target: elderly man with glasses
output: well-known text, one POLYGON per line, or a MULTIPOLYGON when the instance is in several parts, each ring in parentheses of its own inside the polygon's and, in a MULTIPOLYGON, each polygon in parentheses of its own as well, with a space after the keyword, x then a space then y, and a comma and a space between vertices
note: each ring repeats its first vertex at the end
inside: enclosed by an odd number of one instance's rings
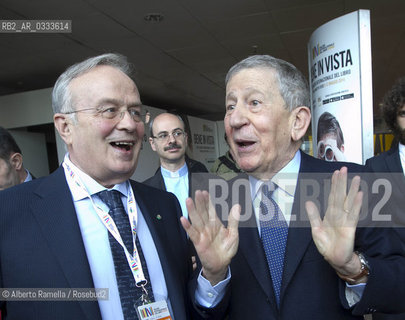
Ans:
POLYGON ((198 298, 188 291, 188 283, 192 276, 192 268, 186 235, 180 226, 181 209, 174 195, 130 180, 136 168, 147 119, 136 84, 131 78, 130 67, 125 57, 117 54, 106 54, 85 60, 68 68, 58 79, 53 90, 52 103, 54 114, 54 125, 67 147, 67 153, 61 166, 51 175, 0 192, 0 319, 92 319, 115 320, 146 319, 149 314, 159 314, 159 318, 182 320, 205 318, 210 315, 208 310, 201 314, 194 301, 206 305, 204 298, 198 298))

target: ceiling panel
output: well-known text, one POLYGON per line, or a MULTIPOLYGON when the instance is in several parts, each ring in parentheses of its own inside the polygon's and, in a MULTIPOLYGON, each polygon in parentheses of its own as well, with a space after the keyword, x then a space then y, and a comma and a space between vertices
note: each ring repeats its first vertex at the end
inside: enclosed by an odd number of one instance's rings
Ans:
POLYGON ((307 44, 313 31, 314 30, 302 30, 304 31, 288 32, 283 33, 280 35, 282 43, 289 53, 289 57, 288 61, 295 65, 304 75, 308 76, 308 67, 307 44))
POLYGON ((186 47, 190 45, 190 39, 198 39, 199 43, 209 42, 212 40, 210 35, 200 26, 199 22, 195 19, 180 5, 175 0, 142 2, 134 8, 134 1, 120 0, 112 2, 108 0, 94 1, 94 7, 115 20, 133 32, 156 46, 156 49, 169 50, 186 47), (150 13, 161 13, 164 18, 160 23, 149 23, 145 21, 144 16, 150 13))
POLYGON ((307 75, 307 58, 306 45, 310 35, 317 27, 334 18, 362 8, 371 10, 374 87, 374 102, 378 101, 399 75, 405 75, 405 65, 402 57, 405 50, 405 0, 230 0, 212 1, 190 0, 152 0, 144 1, 122 0, 72 0, 68 2, 61 0, 2 0, 0 6, 0 16, 4 19, 72 19, 73 32, 69 34, 10 34, 0 33, 0 94, 4 94, 49 87, 66 67, 89 56, 107 52, 118 52, 128 56, 137 71, 136 80, 144 101, 156 106, 169 109, 177 109, 185 113, 219 119, 223 116, 224 78, 227 71, 236 62, 252 54, 270 54, 293 63, 307 75), (149 13, 161 13, 164 17, 160 23, 147 23, 143 17, 149 13))
MULTIPOLYGON (((91 14, 94 9, 82 0, 69 0, 69 3, 58 0, 38 0, 34 1, 30 0, 2 0, 0 7, 6 8, 18 14, 23 19, 28 19, 32 20, 41 19, 66 19, 71 20, 84 17, 91 14)), ((2 16, 3 20, 6 16, 2 16)))
POLYGON ((218 41, 230 40, 246 39, 260 35, 269 34, 278 34, 277 27, 274 22, 271 15, 268 11, 254 14, 234 17, 234 18, 219 19, 213 20, 204 20, 204 25, 218 41))
POLYGON ((261 0, 230 0, 212 1, 190 0, 178 0, 193 16, 200 20, 207 20, 216 19, 214 20, 226 19, 249 15, 254 15, 266 11, 267 9, 263 1, 261 0))
POLYGON ((288 55, 288 51, 282 42, 279 34, 274 35, 261 35, 244 39, 232 39, 221 42, 226 47, 232 52, 235 57, 235 63, 242 59, 254 54, 269 54, 279 58, 285 57, 283 58, 287 59, 288 55))
POLYGON ((345 3, 344 2, 344 0, 337 1, 325 0, 264 0, 268 9, 270 10, 281 9, 295 9, 300 8, 304 6, 307 6, 323 4, 330 2, 338 3, 339 6, 341 4, 337 2, 345 3))
POLYGON ((344 14, 344 7, 342 1, 331 1, 333 2, 328 2, 309 5, 303 5, 298 7, 279 9, 272 10, 271 12, 275 22, 280 32, 285 32, 309 29, 314 29, 331 20, 339 16, 344 14))
POLYGON ((349 12, 355 11, 359 9, 370 9, 371 13, 371 19, 373 20, 381 18, 394 17, 400 15, 404 16, 405 12, 405 0, 388 0, 384 1, 380 0, 345 0, 345 7, 348 13, 349 12))

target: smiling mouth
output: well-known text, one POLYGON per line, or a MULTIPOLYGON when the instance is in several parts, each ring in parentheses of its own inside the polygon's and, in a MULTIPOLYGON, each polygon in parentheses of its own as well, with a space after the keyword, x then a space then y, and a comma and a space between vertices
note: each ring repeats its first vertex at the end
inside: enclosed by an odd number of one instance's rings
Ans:
POLYGON ((134 145, 134 143, 132 142, 114 142, 110 143, 113 147, 125 150, 126 151, 130 151, 131 149, 134 145))

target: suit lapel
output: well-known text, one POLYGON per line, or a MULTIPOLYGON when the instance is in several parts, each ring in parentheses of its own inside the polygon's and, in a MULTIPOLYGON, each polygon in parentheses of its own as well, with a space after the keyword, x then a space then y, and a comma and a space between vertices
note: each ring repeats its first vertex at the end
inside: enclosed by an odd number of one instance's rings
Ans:
MULTIPOLYGON (((71 288, 94 288, 94 285, 77 218, 70 191, 67 184, 64 173, 63 168, 60 167, 57 171, 45 179, 44 181, 35 192, 39 197, 31 203, 32 213, 37 221, 40 229, 56 259, 59 263, 65 277, 71 288)), ((89 303, 90 302, 78 301, 84 312, 89 319, 101 318, 99 307, 97 302, 89 303)))
POLYGON ((170 301, 176 319, 187 319, 184 311, 186 307, 183 302, 184 300, 182 290, 183 283, 176 275, 179 273, 174 270, 176 264, 173 262, 174 257, 170 255, 170 242, 166 240, 171 238, 169 233, 177 231, 175 230, 169 230, 165 225, 164 217, 163 213, 160 220, 156 217, 162 212, 162 208, 158 204, 159 202, 146 190, 144 188, 141 184, 131 181, 132 188, 134 192, 135 198, 146 222, 153 239, 162 267, 170 301))
MULTIPOLYGON (((251 198, 250 187, 246 189, 239 187, 239 195, 238 199, 244 199, 244 201, 237 201, 241 206, 241 220, 239 224, 239 236, 240 240, 239 245, 239 253, 243 256, 261 288, 267 296, 274 306, 276 306, 276 302, 269 269, 261 240, 259 236, 256 220, 251 198)), ((246 186, 250 185, 248 180, 247 180, 246 186)), ((234 181, 239 181, 240 177, 239 177, 234 181)))
MULTIPOLYGON (((307 227, 302 226, 302 221, 291 221, 290 223, 285 254, 283 276, 280 298, 282 300, 288 286, 304 255, 307 250, 308 246, 312 242, 312 237, 309 222, 307 227)), ((300 193, 300 179, 298 179, 298 183, 295 195, 293 208, 292 211, 292 216, 298 217, 299 220, 303 213, 299 210, 306 210, 301 206, 299 197, 300 193)))
POLYGON ((389 150, 385 159, 386 164, 388 168, 389 172, 392 172, 394 176, 394 179, 398 187, 405 193, 405 177, 403 173, 404 173, 401 163, 398 146, 397 147, 389 150))
MULTIPOLYGON (((287 241, 287 245, 285 254, 282 286, 280 295, 282 300, 283 296, 286 292, 287 288, 291 281, 294 274, 299 266, 302 259, 307 250, 309 245, 312 241, 312 236, 309 221, 305 221, 306 214, 304 206, 304 199, 301 199, 301 195, 305 191, 302 186, 307 185, 302 183, 304 179, 309 177, 305 173, 316 171, 311 169, 312 164, 311 162, 311 158, 301 152, 301 158, 300 173, 297 182, 297 186, 295 191, 293 209, 292 207, 291 217, 296 217, 295 220, 290 221, 289 230, 287 241)), ((320 190, 323 190, 322 184, 319 180, 315 180, 320 186, 320 190)), ((311 174, 311 178, 315 179, 317 177, 311 174)), ((319 198, 322 199, 322 194, 319 198)))
POLYGON ((275 297, 270 274, 266 258, 261 240, 259 237, 257 228, 249 227, 243 227, 239 229, 240 241, 239 250, 245 259, 251 271, 252 272, 261 288, 270 299, 275 306, 275 297))
POLYGON ((399 150, 398 145, 397 147, 390 149, 387 153, 387 155, 385 159, 387 166, 390 172, 403 172, 403 168, 402 167, 400 158, 399 154, 399 150))
MULTIPOLYGON (((254 213, 249 189, 244 195, 241 190, 239 194, 239 199, 247 199, 243 202, 239 202, 242 208, 242 213, 247 215, 246 221, 240 222, 239 231, 240 240, 239 247, 239 251, 243 256, 262 289, 269 298, 274 308, 277 308, 272 282, 266 258, 261 240, 259 236, 256 220, 254 213), (252 207, 249 210, 248 206, 252 207)), ((281 300, 287 288, 307 249, 312 240, 311 232, 310 228, 302 227, 302 221, 291 221, 287 240, 287 244, 284 262, 284 266, 281 293, 281 300)), ((292 216, 302 217, 299 197, 300 191, 300 176, 298 179, 292 211, 292 216)))
POLYGON ((160 168, 159 167, 158 175, 158 179, 159 187, 161 190, 165 190, 166 192, 166 188, 163 176, 162 175, 160 168))

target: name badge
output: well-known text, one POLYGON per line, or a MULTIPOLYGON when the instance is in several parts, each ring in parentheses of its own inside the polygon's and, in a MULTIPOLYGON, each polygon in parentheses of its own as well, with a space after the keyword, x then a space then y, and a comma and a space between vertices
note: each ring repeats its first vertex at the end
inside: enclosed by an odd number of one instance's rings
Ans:
POLYGON ((144 305, 138 306, 137 308, 139 320, 171 320, 172 318, 169 311, 168 306, 165 300, 161 300, 156 302, 155 302, 144 305))

